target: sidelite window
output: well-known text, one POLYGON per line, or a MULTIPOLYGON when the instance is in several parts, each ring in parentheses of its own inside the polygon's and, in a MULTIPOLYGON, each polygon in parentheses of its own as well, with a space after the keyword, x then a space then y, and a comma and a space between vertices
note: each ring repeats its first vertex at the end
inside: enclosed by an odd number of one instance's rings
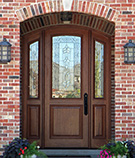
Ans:
POLYGON ((81 96, 81 37, 73 36, 56 36, 52 38, 52 98, 80 98, 81 96))
POLYGON ((39 41, 35 41, 35 42, 30 44, 29 47, 29 97, 32 98, 38 98, 38 84, 39 80, 38 82, 39 70, 39 61, 38 63, 39 59, 39 41))
POLYGON ((95 41, 95 98, 104 98, 104 45, 101 43, 97 41, 95 41))

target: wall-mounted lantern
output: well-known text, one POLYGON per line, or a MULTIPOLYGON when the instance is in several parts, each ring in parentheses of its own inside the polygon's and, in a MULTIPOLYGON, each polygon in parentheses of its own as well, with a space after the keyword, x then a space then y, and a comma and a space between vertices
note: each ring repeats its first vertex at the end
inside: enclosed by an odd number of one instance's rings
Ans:
POLYGON ((127 63, 132 64, 130 63, 135 63, 135 44, 131 42, 133 41, 131 40, 130 39, 128 44, 127 42, 123 47, 124 47, 124 62, 127 63))
POLYGON ((6 39, 5 37, 1 43, 0 41, 0 63, 6 63, 11 61, 11 45, 6 39))

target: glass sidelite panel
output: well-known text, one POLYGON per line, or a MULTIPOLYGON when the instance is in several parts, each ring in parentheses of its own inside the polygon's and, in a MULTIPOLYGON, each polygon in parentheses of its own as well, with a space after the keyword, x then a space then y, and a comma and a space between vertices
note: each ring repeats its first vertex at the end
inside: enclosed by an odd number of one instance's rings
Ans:
POLYGON ((95 98, 103 98, 104 96, 104 45, 102 43, 95 41, 95 98))
POLYGON ((38 98, 38 79, 39 69, 38 70, 39 61, 38 63, 39 57, 39 47, 38 49, 39 45, 39 42, 37 41, 33 43, 31 45, 30 43, 29 50, 30 48, 29 57, 29 94, 30 98, 38 98))
POLYGON ((56 36, 52 38, 52 98, 80 98, 81 96, 81 37, 73 36, 56 36))

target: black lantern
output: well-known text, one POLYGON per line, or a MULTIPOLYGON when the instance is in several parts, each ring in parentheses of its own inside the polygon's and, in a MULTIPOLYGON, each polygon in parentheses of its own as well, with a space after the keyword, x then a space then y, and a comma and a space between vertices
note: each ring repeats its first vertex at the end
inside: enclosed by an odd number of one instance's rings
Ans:
POLYGON ((0 62, 2 63, 6 63, 11 61, 11 45, 6 39, 5 37, 1 43, 0 41, 0 62))
POLYGON ((134 63, 135 63, 135 44, 131 42, 133 41, 131 40, 130 39, 128 44, 127 42, 124 46, 124 62, 127 63, 131 63, 129 64, 134 63))

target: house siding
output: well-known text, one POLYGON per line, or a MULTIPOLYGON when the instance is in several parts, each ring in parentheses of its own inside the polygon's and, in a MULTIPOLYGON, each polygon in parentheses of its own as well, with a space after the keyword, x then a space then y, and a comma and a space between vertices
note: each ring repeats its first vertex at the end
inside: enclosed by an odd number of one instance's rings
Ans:
MULTIPOLYGON (((128 139, 133 139, 134 141, 135 135, 135 64, 124 64, 124 51, 123 46, 127 43, 129 39, 135 40, 135 0, 96 0, 82 1, 74 0, 69 11, 85 13, 95 15, 104 18, 109 21, 115 23, 115 36, 112 37, 112 78, 111 77, 112 83, 112 133, 113 137, 117 140, 128 139)), ((44 14, 48 13, 64 11, 63 2, 58 0, 56 1, 30 0, 0 0, 0 42, 3 38, 7 38, 12 45, 11 51, 12 61, 8 64, 0 64, 0 155, 2 155, 4 145, 8 144, 12 139, 19 136, 20 132, 20 103, 21 105, 20 97, 20 73, 21 75, 20 68, 20 22, 35 16, 44 14)))

